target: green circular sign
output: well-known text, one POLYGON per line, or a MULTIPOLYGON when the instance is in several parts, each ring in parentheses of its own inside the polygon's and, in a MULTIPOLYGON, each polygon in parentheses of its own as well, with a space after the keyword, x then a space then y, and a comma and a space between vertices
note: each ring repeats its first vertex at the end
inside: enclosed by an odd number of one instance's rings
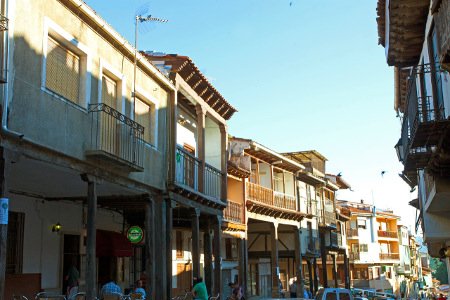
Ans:
POLYGON ((128 240, 132 243, 138 243, 142 241, 144 236, 144 234, 143 229, 138 226, 132 226, 128 229, 127 234, 127 236, 128 240))

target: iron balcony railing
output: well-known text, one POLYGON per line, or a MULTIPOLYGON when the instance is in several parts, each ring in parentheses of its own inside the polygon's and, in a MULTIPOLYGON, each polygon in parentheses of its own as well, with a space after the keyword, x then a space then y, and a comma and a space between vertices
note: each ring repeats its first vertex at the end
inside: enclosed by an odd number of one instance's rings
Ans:
POLYGON ((388 231, 378 230, 378 237, 385 238, 393 238, 397 239, 398 237, 398 233, 395 231, 388 231))
POLYGON ((340 233, 334 232, 330 232, 330 246, 335 248, 339 248, 343 247, 342 239, 342 235, 340 233))
POLYGON ((91 151, 103 152, 131 164, 141 167, 143 167, 143 153, 144 141, 143 143, 144 130, 143 126, 127 117, 111 107, 103 103, 89 105, 89 112, 92 116, 91 123, 91 151))
POLYGON ((244 224, 244 208, 242 204, 238 203, 228 200, 227 205, 227 206, 224 210, 224 220, 227 221, 244 224))
POLYGON ((264 187, 260 185, 249 182, 246 182, 246 199, 249 200, 274 207, 274 208, 278 208, 296 211, 297 209, 296 204, 296 200, 295 196, 290 195, 275 191, 269 188, 264 187))
POLYGON ((399 253, 380 253, 380 259, 383 260, 394 260, 399 259, 399 253))
POLYGON ((335 227, 336 225, 336 213, 334 208, 334 204, 332 200, 324 198, 323 203, 323 209, 321 210, 320 223, 323 226, 330 226, 335 227))
POLYGON ((429 95, 418 95, 418 90, 426 90, 421 87, 424 83, 424 74, 429 73, 434 77, 439 76, 442 71, 438 63, 436 66, 429 64, 422 64, 412 68, 407 91, 407 102, 403 117, 401 135, 402 157, 403 163, 406 163, 410 155, 425 153, 431 153, 430 145, 428 145, 429 139, 423 134, 430 134, 426 131, 419 128, 424 124, 428 124, 439 121, 445 120, 446 116, 441 88, 436 88, 437 92, 436 99, 429 95))
POLYGON ((196 157, 191 153, 179 146, 176 147, 176 176, 175 181, 179 184, 190 188, 198 192, 216 199, 221 199, 221 194, 222 182, 224 175, 224 173, 209 164, 205 163, 203 169, 203 164, 201 160, 196 157), (201 180, 202 176, 203 174, 203 191, 200 190, 199 180, 201 180))

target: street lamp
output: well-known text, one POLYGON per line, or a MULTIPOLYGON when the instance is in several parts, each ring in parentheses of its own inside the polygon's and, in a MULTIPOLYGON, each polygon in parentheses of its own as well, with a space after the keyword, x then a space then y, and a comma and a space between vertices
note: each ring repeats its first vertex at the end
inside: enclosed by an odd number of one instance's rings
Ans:
POLYGON ((133 87, 133 91, 132 95, 133 99, 133 104, 135 104, 136 100, 136 82, 137 62, 137 57, 138 37, 138 25, 139 23, 148 22, 153 22, 166 23, 169 21, 168 20, 160 18, 154 17, 152 17, 152 15, 145 16, 137 15, 135 17, 135 42, 134 46, 135 50, 134 57, 134 70, 133 87))
POLYGON ((398 160, 401 162, 404 162, 404 149, 405 151, 402 141, 401 137, 394 147, 397 153, 398 160))

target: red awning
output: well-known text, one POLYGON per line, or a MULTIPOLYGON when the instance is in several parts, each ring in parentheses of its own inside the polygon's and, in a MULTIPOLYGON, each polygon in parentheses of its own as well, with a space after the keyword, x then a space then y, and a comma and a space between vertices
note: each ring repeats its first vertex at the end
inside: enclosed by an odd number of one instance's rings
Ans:
POLYGON ((128 257, 132 256, 132 246, 131 244, 124 235, 116 232, 101 230, 97 230, 96 235, 96 256, 123 257, 128 257))

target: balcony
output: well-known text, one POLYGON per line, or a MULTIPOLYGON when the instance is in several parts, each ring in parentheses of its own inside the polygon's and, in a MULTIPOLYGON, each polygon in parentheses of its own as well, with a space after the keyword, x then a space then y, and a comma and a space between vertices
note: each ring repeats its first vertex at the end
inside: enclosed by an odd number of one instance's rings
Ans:
POLYGON ((233 202, 229 200, 228 199, 227 206, 224 211, 224 220, 230 222, 238 223, 243 224, 245 223, 244 216, 244 208, 242 204, 234 202, 233 202))
POLYGON ((426 173, 424 173, 423 177, 425 185, 425 205, 424 209, 428 212, 434 213, 445 212, 450 211, 450 204, 448 200, 450 195, 450 179, 446 176, 433 175, 426 173))
POLYGON ((7 68, 6 70, 7 64, 7 39, 4 37, 7 37, 8 23, 8 18, 2 14, 0 12, 0 36, 1 34, 0 41, 0 83, 6 83, 7 81, 7 68))
POLYGON ((320 243, 318 238, 309 236, 307 240, 307 254, 311 256, 314 256, 319 255, 320 251, 320 243))
POLYGON ((356 229, 349 228, 351 229, 347 229, 347 238, 358 238, 358 229, 354 228, 356 229))
POLYGON ((107 105, 102 103, 88 105, 91 116, 91 142, 90 149, 85 153, 88 158, 99 160, 108 164, 112 164, 120 168, 130 172, 143 172, 143 158, 144 144, 143 140, 144 132, 144 127, 107 105))
POLYGON ((380 253, 380 260, 399 260, 399 253, 380 253))
POLYGON ((339 233, 335 232, 330 232, 330 240, 329 247, 334 248, 342 248, 346 246, 344 244, 343 246, 342 237, 343 236, 339 233))
POLYGON ((406 172, 425 167, 428 163, 433 150, 437 145, 448 123, 441 94, 439 94, 435 100, 432 96, 426 95, 420 97, 417 93, 418 88, 417 81, 423 81, 424 73, 430 73, 433 77, 440 77, 442 71, 439 66, 427 64, 423 64, 415 67, 411 72, 407 93, 407 102, 403 117, 401 133, 401 137, 396 147, 399 155, 399 160, 404 164, 406 172))
POLYGON ((398 239, 398 235, 397 231, 388 231, 378 230, 378 238, 383 238, 394 239, 398 239))
POLYGON ((259 203, 273 207, 282 209, 296 211, 296 200, 295 196, 289 195, 279 192, 273 190, 250 182, 246 182, 246 199, 259 203))
POLYGON ((183 187, 195 192, 203 194, 217 200, 221 200, 221 190, 224 173, 210 165, 201 161, 201 160, 197 158, 191 153, 179 146, 177 146, 176 153, 176 175, 175 182, 183 187), (201 180, 203 184, 199 184, 201 180))
POLYGON ((353 252, 349 253, 349 260, 352 261, 356 261, 360 260, 360 253, 358 252, 353 252))

